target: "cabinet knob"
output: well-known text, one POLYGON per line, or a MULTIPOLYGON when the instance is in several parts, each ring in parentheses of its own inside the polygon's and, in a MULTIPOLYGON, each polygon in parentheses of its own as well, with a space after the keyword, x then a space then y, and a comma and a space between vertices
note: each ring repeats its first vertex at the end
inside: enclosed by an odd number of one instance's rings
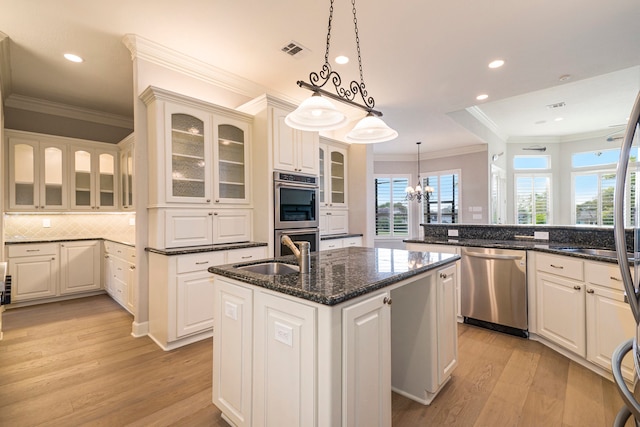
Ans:
POLYGON ((384 297, 383 302, 383 304, 391 305, 392 303, 392 298, 390 297, 384 297))
POLYGON ((135 266, 130 266, 130 270, 135 270, 135 266))
POLYGON ((100 206, 97 206, 96 209, 100 209, 100 206))
POLYGON ((214 214, 211 212, 208 213, 209 217, 210 216, 214 214))
POLYGON ((41 209, 44 209, 44 206, 40 206, 41 209))
POLYGON ((574 290, 581 290, 581 286, 577 285, 574 285, 574 290))
POLYGON ((218 212, 214 212, 214 214, 212 215, 217 216, 218 214, 218 212))
POLYGON ((107 259, 109 258, 109 255, 105 255, 104 258, 107 259))
POLYGON ((440 278, 445 279, 448 277, 446 273, 440 273, 440 278))
POLYGON ((216 198, 215 203, 219 203, 219 199, 217 199, 216 198))
POLYGON ((206 199, 206 201, 207 203, 211 202, 211 199, 206 199))
POLYGON ((590 294, 594 294, 596 292, 592 289, 587 289, 587 290, 586 292, 590 294))
POLYGON ((52 257, 51 260, 55 260, 55 257, 52 257))

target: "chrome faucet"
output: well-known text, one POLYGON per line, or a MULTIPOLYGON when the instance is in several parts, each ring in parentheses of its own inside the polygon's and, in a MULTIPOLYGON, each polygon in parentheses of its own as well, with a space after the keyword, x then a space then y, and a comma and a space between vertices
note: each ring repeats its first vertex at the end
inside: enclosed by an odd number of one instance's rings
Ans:
POLYGON ((290 248, 297 260, 300 269, 300 273, 306 274, 310 272, 310 243, 305 241, 301 241, 293 242, 288 235, 282 235, 281 239, 281 243, 290 248), (298 245, 300 249, 295 246, 298 245))

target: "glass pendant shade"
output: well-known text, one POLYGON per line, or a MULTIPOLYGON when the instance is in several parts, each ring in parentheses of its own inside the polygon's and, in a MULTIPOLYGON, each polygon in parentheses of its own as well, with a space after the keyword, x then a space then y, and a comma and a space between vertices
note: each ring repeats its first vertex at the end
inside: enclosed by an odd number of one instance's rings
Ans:
POLYGON ((339 111, 330 101, 316 93, 301 103, 296 110, 287 115, 284 122, 290 127, 305 131, 320 131, 337 129, 344 126, 348 121, 346 115, 339 111))
POLYGON ((362 143, 362 144, 383 142, 395 139, 398 135, 397 131, 393 130, 380 119, 372 114, 369 114, 358 122, 350 132, 345 137, 346 140, 353 143, 362 143))

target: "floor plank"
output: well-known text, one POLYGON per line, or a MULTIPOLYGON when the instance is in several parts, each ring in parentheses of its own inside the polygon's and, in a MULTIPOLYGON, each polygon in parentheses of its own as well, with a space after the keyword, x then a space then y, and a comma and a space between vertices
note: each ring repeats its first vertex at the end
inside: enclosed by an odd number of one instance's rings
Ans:
MULTIPOLYGON (((104 426, 226 426, 218 410, 211 402, 211 374, 212 346, 210 338, 166 353, 148 338, 133 338, 130 333, 132 317, 106 295, 8 310, 3 316, 4 338, 0 343, 0 426, 56 426, 79 425, 104 426)), ((466 325, 459 325, 459 364, 449 382, 430 406, 424 406, 397 394, 392 395, 393 427, 438 426, 610 426, 622 402, 612 382, 599 376, 539 343, 466 325)))

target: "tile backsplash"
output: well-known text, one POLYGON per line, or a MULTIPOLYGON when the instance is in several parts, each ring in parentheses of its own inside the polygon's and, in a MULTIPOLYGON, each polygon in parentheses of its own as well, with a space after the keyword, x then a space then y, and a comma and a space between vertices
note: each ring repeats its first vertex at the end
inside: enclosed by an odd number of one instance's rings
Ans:
POLYGON ((36 240, 76 238, 105 238, 121 242, 134 243, 135 239, 135 213, 66 214, 4 214, 4 225, 5 241, 36 240))

